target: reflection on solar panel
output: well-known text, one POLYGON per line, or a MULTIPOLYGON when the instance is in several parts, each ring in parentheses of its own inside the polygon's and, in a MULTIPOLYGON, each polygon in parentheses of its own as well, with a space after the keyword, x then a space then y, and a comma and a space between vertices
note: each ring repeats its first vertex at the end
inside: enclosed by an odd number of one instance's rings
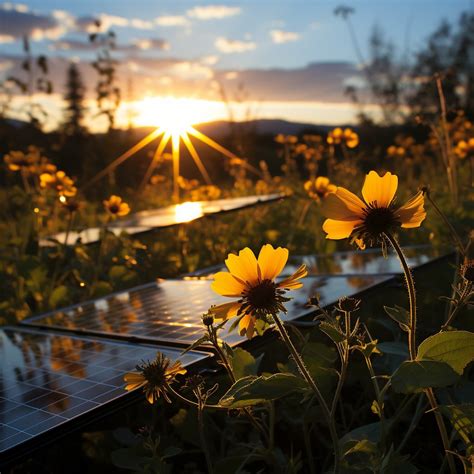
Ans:
MULTIPOLYGON (((228 212, 274 201, 286 197, 281 193, 242 197, 206 201, 198 201, 169 206, 153 210, 142 211, 131 215, 125 219, 117 220, 107 228, 117 236, 124 231, 131 235, 147 232, 157 228, 163 228, 173 226, 181 223, 190 222, 205 216, 220 213, 228 212)), ((94 227, 68 233, 67 245, 74 245, 80 238, 82 243, 87 244, 98 242, 102 229, 98 227, 94 227)), ((40 240, 40 246, 49 246, 56 245, 48 239, 64 242, 67 234, 62 232, 40 240)))
MULTIPOLYGON (((386 259, 382 254, 381 249, 369 249, 362 251, 356 251, 340 252, 329 255, 317 255, 295 256, 290 257, 289 261, 281 276, 287 276, 292 274, 302 263, 306 264, 309 275, 327 275, 336 276, 359 275, 379 275, 396 274, 401 273, 401 267, 396 255, 392 251, 386 259)), ((404 248, 408 262, 411 267, 415 267, 426 263, 433 259, 436 255, 435 250, 430 246, 421 246, 417 247, 410 247, 404 248)), ((224 266, 218 266, 201 270, 193 273, 192 276, 210 277, 218 271, 226 270, 224 266)))
MULTIPOLYGON (((33 330, 14 328, 5 328, 0 331, 1 372, 0 377, 0 456, 4 456, 7 450, 12 449, 34 437, 51 430, 91 411, 106 403, 125 396, 123 378, 124 373, 134 369, 139 360, 153 360, 158 349, 174 361, 180 356, 180 351, 174 349, 109 341, 97 338, 87 338, 56 334, 33 330)), ((192 352, 179 358, 185 366, 207 357, 204 353, 192 352)))
MULTIPOLYGON (((209 280, 189 279, 187 280, 170 280, 158 282, 119 293, 100 299, 25 320, 23 324, 38 325, 63 329, 86 331, 94 334, 130 336, 156 341, 160 341, 187 346, 203 334, 203 327, 201 323, 201 315, 207 311, 212 304, 230 301, 214 293, 209 280)), ((304 279, 304 288, 290 294, 295 298, 286 304, 288 311, 285 319, 295 319, 308 313, 309 309, 305 307, 309 298, 319 292, 322 304, 335 303, 340 297, 352 295, 388 279, 387 277, 370 275, 338 278, 310 277, 304 279)), ((235 344, 244 340, 237 334, 222 333, 222 337, 230 344, 235 344)))

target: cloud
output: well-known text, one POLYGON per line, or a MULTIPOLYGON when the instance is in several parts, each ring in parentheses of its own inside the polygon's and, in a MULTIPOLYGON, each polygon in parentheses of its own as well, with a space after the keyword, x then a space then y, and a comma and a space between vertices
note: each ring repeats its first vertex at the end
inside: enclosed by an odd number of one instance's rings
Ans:
POLYGON ((296 41, 300 39, 300 34, 295 32, 286 31, 277 29, 275 29, 270 31, 270 35, 273 42, 273 43, 280 44, 296 41))
POLYGON ((153 23, 154 22, 140 19, 132 19, 130 22, 130 26, 137 29, 152 29, 153 27, 153 23))
POLYGON ((215 47, 220 51, 227 54, 232 53, 240 53, 256 49, 256 43, 251 41, 234 40, 223 37, 219 37, 215 42, 215 47))
POLYGON ((74 24, 76 30, 88 33, 94 33, 98 31, 103 32, 115 27, 128 27, 143 30, 147 30, 152 29, 154 25, 152 21, 135 18, 129 19, 120 16, 105 14, 107 13, 100 13, 102 14, 91 16, 84 16, 75 19, 74 24))
POLYGON ((168 50, 170 47, 169 43, 165 40, 160 38, 151 38, 149 39, 142 39, 134 40, 132 46, 136 46, 139 50, 168 50))
POLYGON ((217 63, 219 60, 219 56, 215 55, 209 55, 201 58, 200 62, 203 64, 210 66, 217 64, 217 63))
MULTIPOLYGON (((133 40, 131 44, 118 44, 112 49, 118 52, 129 53, 152 50, 165 50, 169 49, 169 44, 166 40, 159 38, 151 38, 146 39, 145 38, 133 40)), ((100 44, 93 42, 70 39, 66 39, 55 42, 51 47, 55 50, 72 51, 93 51, 99 48, 100 44)))
POLYGON ((232 7, 224 5, 209 5, 207 6, 197 6, 187 11, 188 16, 199 20, 203 20, 220 19, 237 15, 241 13, 241 7, 232 7))
POLYGON ((28 35, 32 40, 55 39, 64 34, 65 29, 58 19, 53 16, 40 14, 30 11, 26 5, 6 3, 0 6, 0 23, 1 25, 0 42, 10 42, 28 35))
POLYGON ((185 16, 177 15, 165 15, 155 18, 154 22, 159 26, 167 27, 182 26, 187 26, 191 23, 190 22, 185 16))

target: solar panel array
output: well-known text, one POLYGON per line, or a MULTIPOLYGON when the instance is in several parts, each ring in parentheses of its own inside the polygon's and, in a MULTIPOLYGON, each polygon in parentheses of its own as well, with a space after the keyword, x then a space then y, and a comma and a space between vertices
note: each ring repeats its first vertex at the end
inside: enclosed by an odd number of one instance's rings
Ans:
MULTIPOLYGON (((309 275, 347 276, 350 275, 391 275, 401 273, 400 263, 396 255, 392 252, 385 258, 380 249, 367 249, 363 251, 354 251, 340 252, 329 255, 314 255, 290 256, 288 263, 283 271, 282 276, 288 276, 295 272, 298 267, 303 263, 306 265, 309 275)), ((404 248, 408 263, 412 268, 427 263, 438 255, 433 248, 428 246, 415 246, 404 248)), ((203 269, 193 273, 192 275, 202 277, 211 277, 215 272, 226 270, 225 265, 219 265, 211 268, 203 269)))
MULTIPOLYGON (((180 359, 185 366, 210 356, 207 352, 193 351, 181 357, 181 350, 203 335, 201 316, 211 305, 231 301, 212 292, 210 278, 221 266, 202 270, 182 279, 162 280, 24 320, 20 326, 0 329, 0 352, 2 360, 0 378, 0 455, 19 453, 40 436, 60 433, 67 424, 81 419, 126 396, 122 374, 133 369, 140 360, 152 360, 158 350, 173 360, 180 359)), ((401 271, 394 255, 385 260, 377 250, 362 252, 343 252, 328 256, 299 256, 291 259, 282 276, 292 273, 302 262, 307 264, 310 276, 304 279, 304 288, 288 294, 294 298, 286 304, 288 312, 283 319, 293 320, 309 314, 313 309, 307 307, 308 298, 318 294, 322 305, 334 304, 341 296, 350 296, 387 281, 401 271)), ((431 250, 418 248, 410 257, 410 264, 416 266, 430 261, 434 256, 431 250)), ((235 332, 230 334, 225 330, 220 334, 230 345, 234 346, 245 340, 235 332)))
MULTIPOLYGON (((204 334, 200 316, 207 311, 211 305, 232 301, 216 294, 211 288, 211 282, 206 279, 188 279, 159 281, 155 283, 113 295, 63 310, 29 319, 26 324, 66 330, 83 331, 94 334, 135 337, 156 342, 189 345, 204 334)), ((311 311, 306 305, 308 299, 318 293, 323 304, 335 303, 341 296, 355 294, 387 279, 387 276, 363 275, 359 277, 340 277, 336 278, 314 277, 305 278, 303 289, 287 294, 294 298, 286 304, 288 311, 284 318, 295 319, 303 316, 311 311)), ((244 340, 236 333, 222 332, 221 337, 232 346, 244 340)))
MULTIPOLYGON (((287 197, 282 193, 241 197, 205 201, 197 201, 148 210, 132 214, 123 219, 117 220, 108 226, 108 230, 118 236, 125 231, 130 235, 134 235, 160 228, 164 228, 187 222, 190 222, 208 215, 220 214, 274 201, 287 197)), ((39 240, 39 245, 44 247, 56 245, 56 241, 64 243, 67 237, 66 245, 73 245, 80 239, 83 244, 91 244, 98 241, 103 230, 101 227, 92 227, 68 232, 61 232, 39 240)))
POLYGON ((133 370, 140 360, 153 360, 158 350, 174 361, 179 357, 185 366, 208 356, 194 351, 180 357, 181 351, 171 348, 115 342, 102 338, 78 337, 66 334, 47 333, 35 330, 15 327, 0 329, 0 348, 2 367, 0 378, 0 453, 18 445, 102 406, 124 395, 123 374, 133 370))

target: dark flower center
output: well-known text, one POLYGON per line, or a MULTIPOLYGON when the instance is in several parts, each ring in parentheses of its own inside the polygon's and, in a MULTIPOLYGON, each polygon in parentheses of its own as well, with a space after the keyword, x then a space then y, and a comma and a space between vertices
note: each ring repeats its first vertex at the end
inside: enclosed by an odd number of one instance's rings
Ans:
POLYGON ((396 218, 392 209, 386 208, 369 207, 364 211, 366 215, 363 225, 365 232, 369 233, 373 238, 379 236, 383 233, 391 230, 393 227, 398 225, 398 222, 396 218))
POLYGON ((266 279, 256 286, 247 291, 246 297, 248 304, 254 309, 258 311, 260 310, 264 311, 267 310, 271 310, 275 305, 277 295, 276 290, 276 285, 270 280, 266 279))
POLYGON ((115 204, 109 206, 109 211, 113 214, 114 214, 118 213, 119 209, 119 208, 120 207, 115 204))
POLYGON ((146 365, 142 368, 144 377, 148 383, 155 387, 159 387, 163 385, 166 381, 166 367, 159 363, 153 362, 146 365))

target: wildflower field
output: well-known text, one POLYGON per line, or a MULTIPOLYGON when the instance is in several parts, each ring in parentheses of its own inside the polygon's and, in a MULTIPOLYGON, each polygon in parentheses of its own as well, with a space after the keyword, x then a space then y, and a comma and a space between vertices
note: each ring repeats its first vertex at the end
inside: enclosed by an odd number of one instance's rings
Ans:
MULTIPOLYGON (((121 44, 111 26, 126 27, 114 16, 102 16, 85 29, 93 46, 94 102, 97 114, 86 117, 86 94, 77 60, 68 66, 63 124, 49 129, 47 102, 41 103, 51 86, 47 56, 34 57, 35 35, 22 34, 22 63, 0 82, 0 318, 2 366, 0 381, 0 455, 5 446, 5 472, 276 473, 472 473, 474 468, 474 320, 474 186, 474 16, 471 8, 449 27, 436 29, 408 64, 395 59, 392 45, 374 30, 364 61, 358 59, 361 87, 347 85, 346 98, 354 113, 353 119, 327 125, 322 117, 311 123, 268 122, 249 116, 237 121, 232 111, 247 104, 244 83, 230 99, 221 83, 220 100, 228 110, 228 121, 216 125, 197 114, 192 101, 159 102, 165 111, 155 123, 130 122, 128 127, 117 125, 125 89, 120 82, 121 66, 132 59, 115 55, 134 51, 121 44), (57 386, 54 403, 43 393, 31 394, 33 385, 54 386, 46 372, 75 380, 81 405, 71 406, 57 386), (336 265, 339 255, 348 255, 353 270, 377 258, 397 261, 396 271, 378 271, 376 284, 366 284, 368 276, 336 265), (154 341, 153 328, 171 323, 187 307, 183 327, 198 328, 191 343, 169 337, 154 341), (323 294, 326 276, 351 282, 360 290, 327 304, 323 294), (91 381, 104 384, 107 361, 114 364, 114 397, 89 395, 91 381), (156 287, 160 298, 170 297, 166 309, 143 309, 151 300, 122 296, 156 287), (157 354, 153 357, 138 358, 126 369, 126 356, 105 357, 97 348, 102 341, 134 354, 157 354), (53 417, 57 425, 29 427, 25 407, 53 417), (185 282, 202 283, 210 296, 195 302, 185 282), (93 311, 104 314, 101 328, 80 326, 93 311), (61 342, 28 344, 22 331, 42 337, 61 342), (298 296, 313 285, 310 281, 322 282, 299 308, 298 296), (150 334, 130 332, 142 318, 149 322, 150 334), (308 257, 327 258, 327 267, 309 268, 308 257), (90 373, 87 364, 96 358, 105 364, 98 373, 90 373), (8 380, 28 387, 12 395, 8 380), (103 120, 104 130, 93 131, 93 117, 103 120), (306 309, 304 318, 291 318, 295 308, 306 309), (171 296, 165 291, 167 281, 179 288, 171 296), (413 268, 426 252, 430 261, 413 268), (41 365, 49 353, 47 370, 41 365)), ((195 22, 240 15, 242 6, 198 5, 184 16, 157 16, 156 25, 188 28, 195 22)), ((352 22, 354 8, 341 6, 332 12, 348 32, 357 55, 361 53, 352 22)), ((221 53, 253 51, 250 40, 231 41, 220 36, 215 43, 221 53)), ((272 29, 273 44, 298 41, 300 33, 272 29)), ((7 16, 40 15, 10 4, 0 10, 7 16)), ((142 118, 156 112, 150 98, 142 118)), ((127 27, 139 29, 145 25, 135 18, 127 27)), ((64 21, 67 11, 53 17, 64 21)))

